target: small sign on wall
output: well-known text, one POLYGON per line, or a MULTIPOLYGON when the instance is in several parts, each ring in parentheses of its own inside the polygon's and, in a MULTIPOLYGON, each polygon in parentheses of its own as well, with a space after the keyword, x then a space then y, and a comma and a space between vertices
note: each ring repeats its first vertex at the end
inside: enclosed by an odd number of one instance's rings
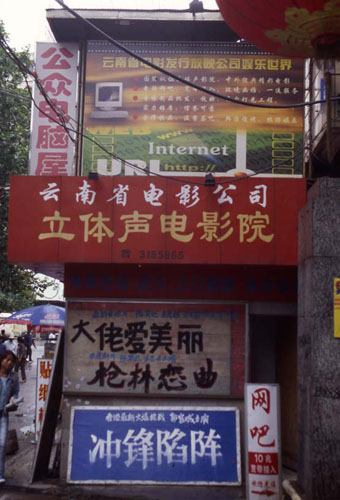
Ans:
POLYGON ((276 384, 245 384, 245 422, 246 444, 246 453, 247 463, 246 467, 247 489, 247 500, 258 500, 262 498, 269 498, 272 500, 281 500, 281 455, 279 407, 279 397, 280 399, 279 386, 276 384))
POLYGON ((241 485, 239 409, 231 407, 153 407, 149 406, 133 407, 94 407, 72 407, 67 481, 73 483, 139 483, 160 484, 164 483, 183 484, 241 485))
POLYGON ((36 406, 35 429, 35 439, 38 440, 40 434, 43 418, 45 406, 51 374, 52 366, 52 360, 45 358, 39 358, 37 361, 37 378, 36 401, 36 406))

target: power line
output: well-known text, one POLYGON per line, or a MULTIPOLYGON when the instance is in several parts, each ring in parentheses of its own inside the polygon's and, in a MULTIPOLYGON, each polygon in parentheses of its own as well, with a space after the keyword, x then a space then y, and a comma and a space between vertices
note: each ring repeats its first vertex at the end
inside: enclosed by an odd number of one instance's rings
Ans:
POLYGON ((28 97, 24 96, 21 95, 14 92, 11 92, 7 90, 0 88, 0 93, 1 93, 17 98, 21 100, 31 101, 28 97))
MULTIPOLYGON (((149 61, 128 48, 113 38, 90 21, 82 16, 74 10, 69 7, 61 0, 54 0, 72 15, 78 19, 85 23, 93 29, 112 44, 121 50, 137 60, 161 73, 197 90, 222 100, 235 104, 251 107, 269 109, 285 109, 305 107, 327 102, 325 100, 311 101, 293 104, 279 105, 269 105, 240 101, 203 87, 192 82, 189 82, 180 76, 166 70, 149 61)), ((340 97, 332 97, 330 101, 336 101, 340 100, 340 97)))
MULTIPOLYGON (((35 72, 34 72, 23 63, 20 58, 16 55, 15 51, 11 48, 4 37, 0 35, 0 46, 4 49, 5 53, 17 66, 22 74, 26 84, 27 89, 32 101, 39 111, 40 112, 57 123, 62 126, 66 125, 66 121, 63 112, 59 109, 57 107, 45 91, 40 81, 35 72), (27 77, 28 73, 32 77, 38 89, 43 96, 46 102, 59 118, 60 122, 56 121, 36 104, 32 94, 32 91, 29 83, 27 77)), ((70 134, 65 127, 64 127, 73 143, 74 141, 73 137, 70 134)))
MULTIPOLYGON (((106 149, 102 144, 92 137, 82 132, 77 130, 66 123, 63 113, 58 109, 45 91, 36 73, 32 71, 18 58, 13 50, 9 46, 5 40, 1 36, 0 44, 7 55, 19 68, 25 81, 30 97, 25 99, 29 99, 37 109, 55 123, 61 126, 67 133, 73 143, 74 139, 70 134, 75 134, 79 137, 83 137, 91 142, 101 149, 104 153, 113 158, 136 170, 146 174, 144 169, 122 158, 106 149), (33 97, 30 85, 27 79, 27 73, 32 77, 44 99, 56 114, 60 121, 54 118, 41 109, 33 97)), ((165 175, 159 173, 147 171, 148 175, 170 180, 184 184, 206 185, 205 183, 190 180, 190 178, 184 180, 176 177, 165 175)), ((259 171, 238 177, 231 177, 226 180, 218 182, 219 184, 239 182, 249 177, 257 176, 274 168, 271 165, 259 171)), ((303 147, 294 155, 293 159, 297 158, 305 148, 303 147)), ((284 165, 286 160, 281 160, 276 166, 284 165)), ((74 120, 75 126, 77 126, 77 122, 74 120)))

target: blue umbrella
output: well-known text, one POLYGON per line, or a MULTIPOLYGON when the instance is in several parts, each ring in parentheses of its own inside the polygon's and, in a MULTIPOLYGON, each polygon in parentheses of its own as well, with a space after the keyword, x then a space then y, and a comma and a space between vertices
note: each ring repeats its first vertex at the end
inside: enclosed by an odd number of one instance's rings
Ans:
POLYGON ((28 308, 22 310, 14 313, 9 317, 2 321, 1 323, 14 324, 25 324, 33 326, 58 326, 63 327, 65 323, 65 308, 48 304, 44 305, 41 305, 28 308))

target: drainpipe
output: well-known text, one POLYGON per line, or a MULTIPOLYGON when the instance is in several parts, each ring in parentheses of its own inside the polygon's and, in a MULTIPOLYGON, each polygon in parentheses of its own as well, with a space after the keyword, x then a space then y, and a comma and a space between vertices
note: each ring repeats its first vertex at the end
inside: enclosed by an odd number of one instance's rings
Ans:
POLYGON ((333 159, 333 152, 332 129, 332 104, 331 100, 332 94, 332 75, 328 70, 325 74, 325 81, 326 103, 326 142, 327 160, 330 166, 333 159))
MULTIPOLYGON (((309 154, 308 169, 307 178, 312 179, 312 161, 313 139, 313 107, 309 105, 308 116, 308 129, 309 154)), ((309 76, 308 74, 309 82, 309 101, 315 100, 313 98, 313 75, 314 63, 313 59, 310 59, 309 64, 309 76)))

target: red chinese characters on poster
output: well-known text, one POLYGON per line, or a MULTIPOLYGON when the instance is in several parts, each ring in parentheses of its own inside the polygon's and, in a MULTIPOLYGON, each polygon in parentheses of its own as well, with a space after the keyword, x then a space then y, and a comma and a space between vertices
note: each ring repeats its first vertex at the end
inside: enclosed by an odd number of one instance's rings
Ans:
POLYGON ((245 430, 246 434, 247 456, 247 499, 252 500, 271 497, 274 500, 280 500, 281 471, 280 442, 279 401, 279 386, 275 384, 246 384, 245 391, 246 415, 246 426, 245 430))
POLYGON ((39 358, 37 361, 37 379, 36 402, 35 432, 35 439, 38 440, 41 430, 43 419, 45 405, 47 398, 48 388, 51 375, 52 367, 52 359, 39 358))
POLYGON ((34 92, 34 104, 32 110, 32 126, 29 174, 34 175, 71 175, 74 171, 74 144, 76 125, 77 64, 78 60, 78 45, 72 44, 38 43, 36 54, 36 71, 40 84, 40 89, 35 83, 34 92))

